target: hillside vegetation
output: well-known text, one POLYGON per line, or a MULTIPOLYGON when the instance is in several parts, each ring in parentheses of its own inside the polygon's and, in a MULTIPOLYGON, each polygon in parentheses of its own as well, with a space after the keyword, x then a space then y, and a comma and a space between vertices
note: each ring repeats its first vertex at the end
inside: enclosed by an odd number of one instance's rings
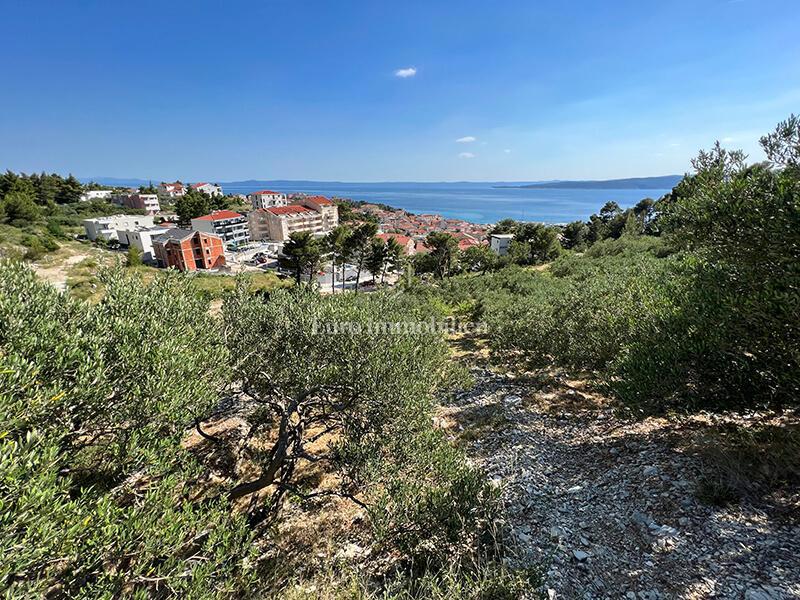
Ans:
MULTIPOLYGON (((431 253, 416 260, 417 273, 396 290, 323 296, 306 285, 256 291, 246 277, 238 280, 217 314, 192 277, 117 266, 98 274, 102 292, 89 302, 52 288, 14 256, 0 262, 0 423, 0 587, 11 597, 78 597, 515 598, 540 589, 541 573, 511 561, 498 489, 437 423, 437 406, 470 385, 471 374, 440 331, 425 327, 375 327, 375 323, 425 323, 446 317, 485 323, 490 362, 498 369, 528 375, 557 369, 582 375, 634 416, 714 411, 793 411, 800 396, 800 122, 792 117, 761 141, 771 162, 747 166, 741 154, 716 147, 697 156, 693 171, 665 198, 624 211, 609 204, 589 221, 560 229, 534 224, 499 223, 516 234, 510 257, 498 260, 481 249, 461 253, 443 236, 430 238, 431 253)), ((722 460, 744 464, 756 451, 775 460, 771 486, 796 486, 796 429, 780 434, 726 435, 722 460), (783 456, 761 450, 778 440, 783 456)), ((6 225, 36 238, 60 218, 46 202, 25 218, 18 207, 31 191, 4 191, 6 225)), ((714 499, 732 501, 736 494, 719 494, 714 499)))

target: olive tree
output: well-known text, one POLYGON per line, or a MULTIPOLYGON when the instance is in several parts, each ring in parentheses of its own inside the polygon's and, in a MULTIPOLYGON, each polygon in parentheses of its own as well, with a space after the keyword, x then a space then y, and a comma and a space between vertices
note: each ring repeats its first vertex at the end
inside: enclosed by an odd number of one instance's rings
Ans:
POLYGON ((194 292, 188 279, 172 273, 147 285, 119 269, 103 275, 104 295, 96 305, 70 298, 18 264, 0 262, 0 422, 4 422, 0 445, 0 552, 5 558, 0 566, 0 589, 12 597, 99 597, 171 595, 194 597, 228 596, 250 580, 242 562, 251 551, 246 520, 231 513, 227 502, 206 497, 202 503, 189 501, 198 496, 196 482, 204 471, 193 455, 180 444, 187 430, 214 407, 226 382, 227 353, 206 304, 194 292))
POLYGON ((258 511, 264 519, 276 514, 286 493, 309 496, 298 473, 301 464, 321 464, 337 476, 337 485, 312 493, 345 496, 366 507, 374 525, 386 538, 397 541, 399 532, 415 532, 412 538, 401 537, 410 549, 423 539, 420 528, 424 520, 431 536, 457 537, 475 526, 486 491, 484 481, 431 426, 435 396, 448 386, 454 375, 442 335, 429 327, 426 314, 388 294, 320 296, 307 288, 276 292, 267 300, 251 296, 244 281, 224 305, 225 335, 231 356, 236 357, 233 373, 257 408, 248 417, 251 427, 248 438, 262 440, 251 447, 251 458, 258 464, 258 472, 230 490, 233 499, 259 493, 266 496, 258 511), (419 513, 415 518, 411 506, 419 513))

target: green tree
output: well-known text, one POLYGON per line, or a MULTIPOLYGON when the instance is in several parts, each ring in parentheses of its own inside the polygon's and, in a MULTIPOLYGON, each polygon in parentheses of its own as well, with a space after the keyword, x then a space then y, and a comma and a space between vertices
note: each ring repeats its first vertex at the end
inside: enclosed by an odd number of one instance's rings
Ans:
POLYGON ((326 234, 323 244, 325 251, 329 256, 331 261, 331 291, 335 291, 335 273, 338 266, 341 270, 341 280, 342 288, 344 291, 345 269, 345 265, 347 261, 347 257, 348 239, 353 232, 347 225, 339 225, 326 234))
POLYGON ((283 267, 293 270, 295 274, 295 280, 299 284, 304 273, 308 273, 308 281, 311 282, 319 267, 322 256, 322 246, 319 240, 315 238, 311 232, 302 231, 290 234, 290 238, 284 244, 282 253, 279 258, 279 264, 283 267))
POLYGON ((530 254, 521 257, 522 264, 541 264, 555 259, 561 251, 561 247, 558 241, 558 233, 556 229, 540 223, 526 223, 517 228, 514 241, 518 242, 518 248, 522 248, 521 244, 526 244, 530 254))
POLYGON ((601 209, 599 213, 591 216, 589 222, 589 239, 592 244, 610 237, 617 238, 621 234, 624 227, 624 216, 621 207, 615 201, 608 201, 601 209))
POLYGON ((385 277, 385 270, 387 266, 389 258, 386 242, 382 239, 376 237, 372 239, 368 253, 365 262, 365 268, 372 274, 375 285, 379 284, 379 279, 383 274, 385 277))
POLYGON ((193 219, 210 213, 212 209, 210 197, 192 188, 189 188, 183 196, 178 197, 175 205, 175 209, 178 216, 178 224, 183 227, 188 227, 193 219))
POLYGON ((60 176, 53 174, 42 173, 38 175, 32 175, 31 178, 36 188, 36 202, 41 205, 45 206, 55 204, 59 193, 62 181, 60 176))
POLYGON ((478 245, 476 246, 471 246, 461 253, 461 261, 469 272, 479 272, 483 274, 495 267, 497 257, 494 252, 490 249, 488 245, 478 245))
POLYGON ((788 119, 778 124, 773 132, 760 138, 760 142, 770 162, 775 165, 797 169, 800 165, 800 119, 797 115, 791 114, 788 119))
POLYGON ((642 232, 649 235, 653 235, 657 233, 657 229, 655 221, 657 213, 656 208, 656 202, 651 198, 644 198, 637 203, 633 208, 633 213, 640 222, 642 232))
POLYGON ((140 250, 133 246, 129 246, 126 257, 126 265, 129 267, 136 267, 142 265, 142 254, 140 250))
POLYGON ((84 189, 82 184, 71 174, 67 178, 60 181, 58 186, 58 190, 56 194, 55 201, 60 204, 65 204, 78 202, 84 189))
POLYGON ((391 332, 371 327, 377 322, 404 323, 424 318, 423 314, 390 294, 320 296, 307 289, 280 290, 266 302, 252 296, 243 284, 224 306, 225 334, 230 355, 239 357, 234 377, 241 378, 245 392, 262 410, 253 415, 255 432, 264 431, 268 449, 252 453, 259 470, 230 491, 233 499, 262 492, 260 518, 275 517, 285 495, 308 495, 300 485, 299 467, 305 462, 329 466, 336 478, 326 493, 353 499, 365 508, 378 540, 402 549, 409 558, 431 556, 431 549, 469 541, 486 515, 480 501, 488 487, 431 425, 435 396, 450 387, 454 368, 441 335, 421 327, 400 327, 391 332))
POLYGON ((355 288, 356 294, 359 288, 362 270, 369 255, 372 240, 377 233, 378 227, 376 223, 370 222, 365 222, 358 226, 347 239, 346 246, 346 252, 348 259, 354 262, 357 270, 355 288))
MULTIPOLYGON (((669 293, 670 307, 643 320, 641 339, 620 360, 616 390, 627 401, 660 410, 674 401, 688 407, 705 406, 777 407, 796 403, 800 389, 800 326, 797 319, 800 303, 800 171, 791 167, 766 163, 747 165, 742 151, 727 151, 718 142, 710 151, 701 151, 692 163, 694 172, 683 179, 662 203, 659 221, 667 237, 685 252, 687 258, 681 263, 679 284, 669 293)), ((781 122, 774 133, 761 139, 766 153, 774 159, 792 161, 794 141, 791 127, 781 122)))
POLYGON ((519 223, 513 219, 507 218, 496 223, 489 233, 492 234, 502 234, 515 233, 519 225, 519 223))
POLYGON ((589 237, 589 227, 584 221, 573 221, 565 226, 562 235, 561 243, 565 249, 582 250, 586 247, 589 237))
POLYGON ((386 248, 386 263, 382 277, 382 283, 385 278, 387 270, 398 271, 403 268, 405 250, 393 236, 387 239, 386 248))
POLYGON ((426 244, 430 249, 430 258, 433 262, 434 268, 434 274, 437 278, 442 279, 450 276, 457 266, 458 252, 458 242, 455 237, 448 233, 444 232, 431 232, 426 239, 426 244))
POLYGON ((40 209, 29 195, 19 192, 13 192, 6 194, 3 203, 3 208, 6 220, 12 224, 17 223, 21 224, 36 222, 40 217, 40 209))

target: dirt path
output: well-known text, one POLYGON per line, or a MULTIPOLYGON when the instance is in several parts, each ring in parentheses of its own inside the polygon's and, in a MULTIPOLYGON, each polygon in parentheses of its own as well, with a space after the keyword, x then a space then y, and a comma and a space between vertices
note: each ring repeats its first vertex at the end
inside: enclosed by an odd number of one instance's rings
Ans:
POLYGON ((71 245, 62 247, 57 253, 45 255, 40 261, 32 263, 31 266, 40 277, 49 282, 62 291, 66 290, 68 276, 70 269, 87 258, 100 256, 100 251, 88 246, 80 245, 77 246, 71 245))
POLYGON ((699 417, 678 423, 661 419, 627 421, 619 419, 604 400, 588 392, 581 382, 552 379, 520 381, 477 370, 478 385, 444 409, 441 417, 467 441, 470 455, 485 468, 495 484, 501 486, 507 519, 517 551, 515 561, 526 566, 542 566, 545 583, 543 591, 551 598, 745 598, 751 600, 800 597, 800 531, 796 504, 787 509, 769 505, 742 504, 721 508, 700 503, 695 493, 700 472, 698 458, 685 449, 698 430, 708 426, 699 417))

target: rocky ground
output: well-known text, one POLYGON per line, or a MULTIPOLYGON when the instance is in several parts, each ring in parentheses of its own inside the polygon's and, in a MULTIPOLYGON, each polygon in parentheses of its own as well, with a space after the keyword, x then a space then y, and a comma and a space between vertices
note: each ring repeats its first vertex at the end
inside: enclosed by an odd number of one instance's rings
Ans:
POLYGON ((678 421, 652 418, 637 421, 618 416, 609 403, 589 391, 583 382, 550 377, 523 381, 476 369, 478 385, 445 408, 440 418, 468 444, 470 455, 487 470, 494 483, 502 489, 507 522, 516 550, 515 563, 542 569, 544 583, 542 594, 550 598, 621 598, 644 599, 677 598, 742 598, 752 600, 800 598, 800 519, 796 497, 775 501, 742 502, 721 507, 699 501, 697 491, 702 465, 690 444, 709 422, 700 417, 678 421))

